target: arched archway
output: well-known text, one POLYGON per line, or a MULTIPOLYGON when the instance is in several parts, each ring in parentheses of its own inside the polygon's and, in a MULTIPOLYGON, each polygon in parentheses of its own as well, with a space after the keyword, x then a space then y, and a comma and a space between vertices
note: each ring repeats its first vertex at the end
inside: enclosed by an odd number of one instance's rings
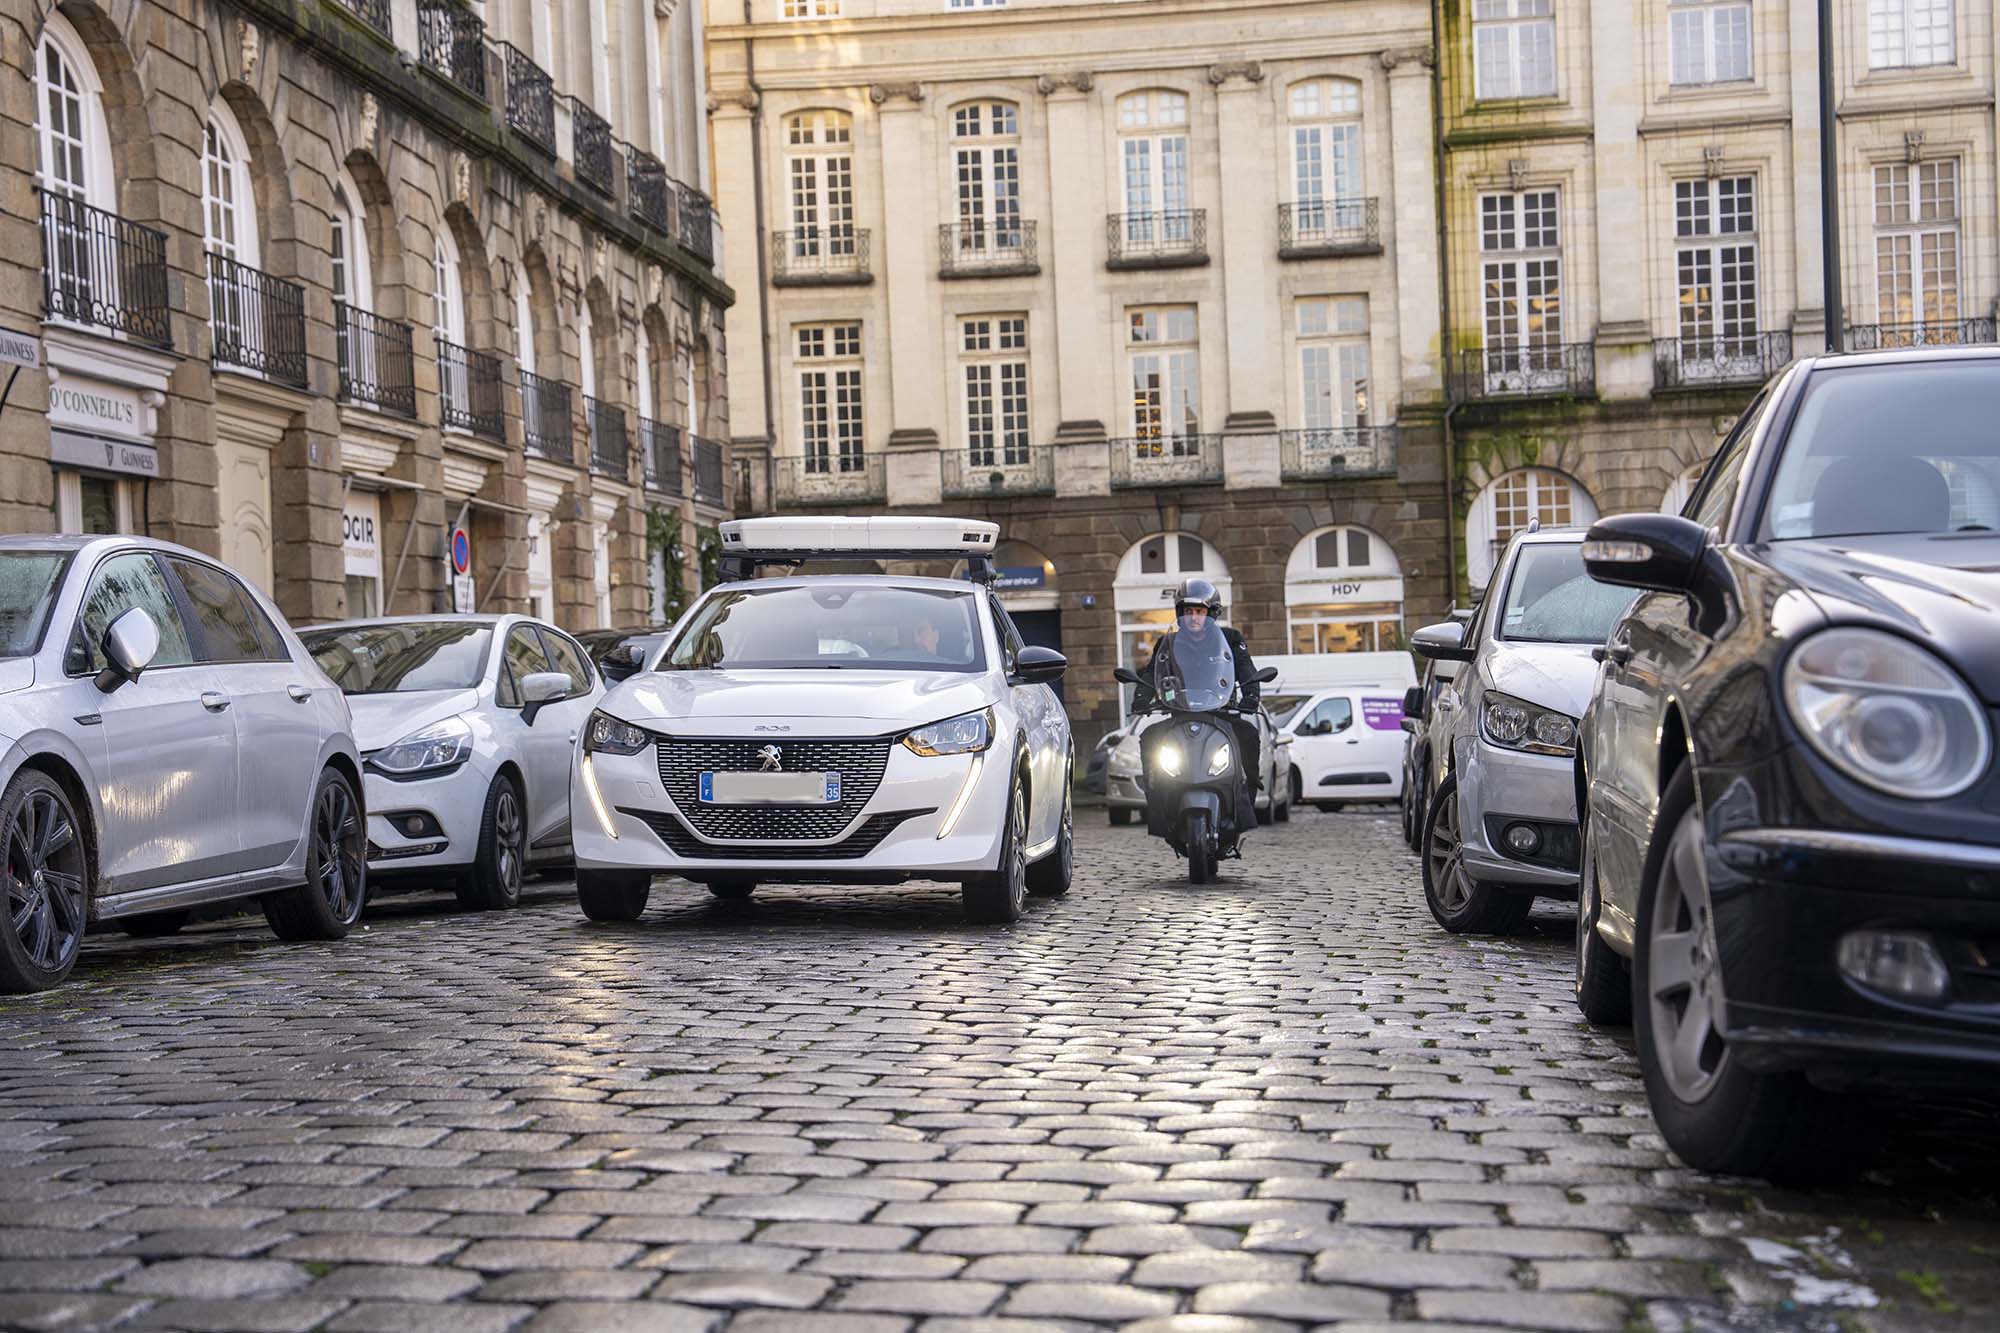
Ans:
POLYGON ((1390 544, 1376 532, 1356 525, 1332 525, 1310 532, 1295 545, 1287 561, 1285 591, 1289 652, 1304 653, 1393 650, 1402 647, 1404 586, 1400 561, 1390 544))
MULTIPOLYGON (((1149 662, 1157 640, 1172 628, 1174 598, 1183 579, 1198 575, 1214 583, 1224 602, 1220 623, 1229 623, 1234 600, 1232 576, 1218 548, 1196 534, 1176 531, 1152 534, 1134 543, 1119 560, 1113 590, 1117 629, 1117 664, 1136 669, 1149 662)), ((1120 691, 1121 724, 1127 715, 1130 702, 1128 692, 1120 691)))

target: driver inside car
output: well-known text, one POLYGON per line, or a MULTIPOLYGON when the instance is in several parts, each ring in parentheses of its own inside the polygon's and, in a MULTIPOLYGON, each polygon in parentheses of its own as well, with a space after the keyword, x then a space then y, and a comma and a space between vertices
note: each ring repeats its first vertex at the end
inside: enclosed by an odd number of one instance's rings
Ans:
POLYGON ((1252 716, 1259 703, 1261 691, 1256 668, 1241 633, 1219 623, 1222 600, 1218 589, 1207 579, 1189 578, 1182 583, 1175 601, 1176 626, 1174 634, 1160 640, 1134 694, 1133 711, 1137 714, 1155 705, 1162 676, 1172 671, 1174 637, 1187 636, 1194 646, 1205 648, 1206 636, 1218 633, 1227 645, 1234 667, 1238 708, 1245 711, 1229 715, 1239 761, 1239 828, 1254 826, 1254 790, 1261 785, 1261 750, 1258 729, 1252 716))

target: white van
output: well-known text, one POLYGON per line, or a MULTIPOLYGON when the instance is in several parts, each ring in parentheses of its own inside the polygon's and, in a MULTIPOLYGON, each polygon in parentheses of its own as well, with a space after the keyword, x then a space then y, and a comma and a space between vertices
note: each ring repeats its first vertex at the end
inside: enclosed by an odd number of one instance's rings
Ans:
POLYGON ((1291 737, 1293 800, 1333 810, 1350 801, 1397 801, 1401 795, 1405 736, 1402 725, 1405 692, 1418 683, 1413 658, 1405 651, 1263 656, 1257 665, 1277 667, 1278 679, 1265 687, 1264 700, 1283 732, 1291 737))

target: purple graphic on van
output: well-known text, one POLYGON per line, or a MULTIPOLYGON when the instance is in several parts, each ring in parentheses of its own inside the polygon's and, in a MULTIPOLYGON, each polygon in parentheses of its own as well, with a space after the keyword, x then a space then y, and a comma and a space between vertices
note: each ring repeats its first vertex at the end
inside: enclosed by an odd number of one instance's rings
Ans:
POLYGON ((1363 716, 1367 726, 1374 730, 1399 730, 1404 715, 1401 698, 1378 698, 1364 697, 1361 701, 1363 716))

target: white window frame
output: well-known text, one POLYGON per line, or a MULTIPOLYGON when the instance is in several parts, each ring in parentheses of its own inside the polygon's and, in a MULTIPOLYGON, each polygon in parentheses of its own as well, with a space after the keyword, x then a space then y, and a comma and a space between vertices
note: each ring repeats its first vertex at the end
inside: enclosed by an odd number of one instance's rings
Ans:
POLYGON ((251 268, 259 268, 259 247, 249 151, 246 139, 227 105, 219 100, 211 109, 204 127, 202 167, 204 242, 207 251, 251 268))
POLYGON ((1298 375, 1298 421, 1302 430, 1326 437, 1370 426, 1369 401, 1371 373, 1368 302, 1365 295, 1318 295, 1298 298, 1293 309, 1298 375))
POLYGON ((589 303, 586 299, 581 303, 578 327, 579 337, 579 387, 585 400, 597 399, 597 359, 594 332, 594 320, 589 303))
POLYGON ((1747 81, 1754 78, 1755 45, 1753 16, 1750 0, 1671 0, 1668 16, 1669 83, 1674 86, 1685 87, 1747 81), (1740 67, 1734 62, 1740 33, 1740 67))
POLYGON ((1555 96, 1559 85, 1554 0, 1473 0, 1474 95, 1476 100, 1510 100, 1555 96))
POLYGON ((1489 393, 1513 392, 1543 387, 1561 387, 1567 380, 1563 357, 1563 198, 1557 186, 1537 186, 1520 190, 1483 192, 1479 197, 1481 319, 1484 375, 1489 393))
POLYGON ((1021 220, 1020 107, 1002 98, 983 98, 954 105, 950 113, 953 177, 959 252, 1018 251, 1023 247, 1021 220))
POLYGON ((1364 224, 1362 200, 1367 196, 1364 153, 1362 85, 1356 80, 1334 77, 1316 77, 1296 81, 1286 92, 1290 129, 1291 188, 1297 229, 1306 234, 1353 228, 1364 224))
POLYGON ((1130 433, 1138 456, 1185 457, 1199 453, 1201 398, 1198 307, 1191 305, 1129 306, 1126 311, 1127 381, 1129 388, 1130 433))
POLYGON ((1128 245, 1187 244, 1193 237, 1193 189, 1191 155, 1191 111, 1189 95, 1177 89, 1157 88, 1135 91, 1117 99, 1119 138, 1117 197, 1121 199, 1128 245))
POLYGON ((794 325, 795 378, 802 465, 807 474, 854 473, 864 470, 866 453, 864 384, 863 325, 857 320, 794 325))
POLYGON ((1956 63, 1956 6, 1952 0, 1868 0, 1866 19, 1869 69, 1923 68, 1956 63))
POLYGON ((433 329, 438 341, 465 346, 465 316, 462 287, 462 271, 459 252, 448 223, 440 218, 433 231, 434 291, 433 329))
POLYGON ((67 19, 52 10, 47 16, 36 48, 34 117, 37 130, 37 182, 47 191, 80 198, 88 205, 115 212, 116 202, 108 127, 103 106, 103 85, 87 49, 67 19), (62 133, 51 121, 49 113, 52 90, 65 99, 73 98, 77 135, 62 133), (68 145, 80 171, 57 173, 50 166, 58 142, 68 145), (74 88, 54 90, 48 80, 48 57, 51 50, 74 88))
POLYGON ((336 179, 333 211, 330 219, 333 231, 344 252, 345 294, 335 287, 335 299, 358 311, 372 311, 374 302, 374 285, 371 247, 366 224, 365 203, 352 176, 343 168, 336 179))
POLYGON ((801 111, 785 118, 785 206, 789 217, 790 251, 795 260, 855 256, 857 244, 852 118, 845 112, 829 109, 801 111))
POLYGON ((1030 388, 1027 314, 1008 313, 961 316, 957 327, 960 365, 960 416, 969 466, 984 469, 1026 466, 1031 460, 1030 388))
POLYGON ((841 0, 779 0, 779 17, 787 21, 808 21, 839 18, 841 14, 841 0))
POLYGON ((1759 365, 1760 297, 1761 272, 1757 224, 1759 184, 1754 174, 1675 180, 1674 308, 1677 314, 1678 355, 1682 379, 1728 379, 1754 373, 1759 365))
POLYGON ((1872 174, 1877 314, 1884 346, 1959 340, 1965 288, 1963 226, 1964 171, 1958 158, 1944 158, 1921 162, 1876 165, 1872 174), (1901 261, 1902 272, 1885 271, 1885 259, 1901 261), (1906 309, 1898 310, 1894 287, 1901 287, 1906 309), (1951 191, 1947 209, 1941 187, 1947 180, 1951 191))
MULTIPOLYGON (((84 473, 70 468, 58 467, 54 469, 55 493, 53 506, 57 532, 65 534, 83 534, 82 492, 84 473)), ((109 477, 99 473, 91 473, 92 480, 110 483, 114 510, 114 533, 134 533, 133 483, 124 477, 109 477)))

